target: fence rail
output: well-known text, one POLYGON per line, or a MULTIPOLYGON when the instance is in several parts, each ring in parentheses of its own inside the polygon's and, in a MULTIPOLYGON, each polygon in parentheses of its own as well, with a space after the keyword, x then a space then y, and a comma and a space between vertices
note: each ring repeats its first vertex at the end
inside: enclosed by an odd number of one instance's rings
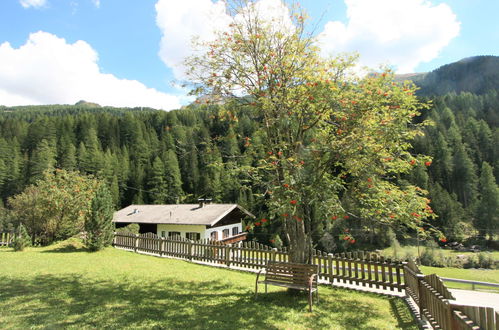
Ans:
POLYGON ((424 276, 413 261, 409 261, 404 267, 404 272, 407 294, 411 296, 418 306, 421 314, 425 316, 434 327, 444 329, 462 330, 467 329, 478 329, 495 330, 499 329, 499 314, 489 307, 473 306, 464 306, 452 303, 454 298, 452 294, 447 288, 440 277, 434 274, 424 276))
POLYGON ((472 290, 475 290, 475 286, 486 286, 495 288, 499 288, 499 283, 494 283, 477 281, 458 279, 452 278, 440 277, 441 280, 445 282, 450 282, 466 284, 471 284, 472 288, 472 290))
MULTIPOLYGON (((161 256, 167 256, 191 260, 221 264, 250 269, 261 269, 270 261, 276 261, 285 262, 289 260, 288 252, 285 248, 277 249, 254 242, 241 242, 232 246, 226 245, 220 242, 207 240, 193 241, 182 238, 163 238, 151 233, 138 235, 127 233, 115 233, 113 245, 116 247, 161 256)), ((319 279, 326 281, 360 285, 378 289, 403 291, 404 286, 403 263, 384 258, 376 254, 360 252, 335 254, 329 254, 315 250, 313 256, 313 263, 319 266, 319 279)))
POLYGON ((15 234, 10 232, 1 232, 0 235, 0 246, 8 246, 12 243, 15 238, 15 234))

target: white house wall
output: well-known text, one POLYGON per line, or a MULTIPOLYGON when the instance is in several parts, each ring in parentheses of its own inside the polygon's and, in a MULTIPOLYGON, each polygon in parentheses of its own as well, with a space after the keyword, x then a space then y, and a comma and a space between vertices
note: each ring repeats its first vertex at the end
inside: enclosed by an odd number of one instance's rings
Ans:
POLYGON ((165 231, 165 236, 168 237, 168 232, 180 232, 180 236, 183 238, 186 238, 186 233, 193 232, 200 233, 201 239, 210 238, 211 232, 218 232, 218 238, 219 240, 223 238, 223 229, 229 229, 229 237, 232 236, 232 231, 234 227, 238 227, 238 233, 242 232, 242 223, 238 223, 212 228, 206 229, 206 225, 185 225, 163 224, 157 224, 157 235, 161 237, 162 231, 165 231))
POLYGON ((223 238, 223 230, 225 229, 229 229, 229 237, 233 236, 232 233, 232 228, 237 227, 238 229, 238 233, 241 233, 242 231, 242 224, 240 223, 236 223, 238 224, 232 224, 218 227, 206 229, 205 236, 205 238, 210 238, 211 233, 216 231, 217 233, 218 231, 218 240, 224 239, 223 238))
POLYGON ((168 237, 168 233, 171 232, 180 232, 180 234, 182 238, 186 238, 186 233, 191 232, 201 233, 200 234, 201 238, 205 238, 206 226, 204 225, 186 225, 164 224, 158 224, 157 227, 157 235, 161 237, 162 231, 165 231, 165 236, 168 237))

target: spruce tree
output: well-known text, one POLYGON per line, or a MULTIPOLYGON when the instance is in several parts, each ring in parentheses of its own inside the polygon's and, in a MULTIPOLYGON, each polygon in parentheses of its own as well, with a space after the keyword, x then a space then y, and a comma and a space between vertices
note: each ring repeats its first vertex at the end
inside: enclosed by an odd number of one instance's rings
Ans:
POLYGON ((180 171, 178 162, 176 154, 173 150, 168 150, 165 154, 164 165, 165 163, 165 177, 167 190, 167 194, 166 203, 175 203, 183 199, 184 193, 182 189, 182 184, 180 171))
POLYGON ((96 191, 91 203, 91 208, 85 222, 85 229, 87 233, 86 242, 86 246, 92 251, 98 251, 111 244, 113 236, 113 225, 112 221, 114 210, 112 197, 109 190, 105 184, 101 184, 96 191))
POLYGON ((38 144, 32 155, 30 159, 29 170, 29 183, 34 183, 44 177, 44 173, 46 170, 50 170, 54 168, 56 160, 55 158, 56 156, 54 148, 50 144, 47 140, 43 139, 38 144))
POLYGON ((30 237, 27 232, 26 229, 23 224, 20 224, 17 229, 16 232, 16 236, 13 242, 12 247, 13 247, 15 251, 22 251, 27 247, 31 246, 31 241, 30 237))
POLYGON ((499 189, 495 182, 495 180, 492 167, 487 162, 483 162, 482 166, 480 179, 479 181, 481 197, 478 204, 476 215, 476 227, 483 238, 488 234, 489 239, 493 239, 495 233, 499 225, 499 189))
POLYGON ((165 202, 167 195, 167 188, 164 176, 165 172, 164 164, 160 158, 156 157, 153 162, 151 169, 149 171, 147 181, 148 187, 149 201, 153 204, 161 204, 165 202))

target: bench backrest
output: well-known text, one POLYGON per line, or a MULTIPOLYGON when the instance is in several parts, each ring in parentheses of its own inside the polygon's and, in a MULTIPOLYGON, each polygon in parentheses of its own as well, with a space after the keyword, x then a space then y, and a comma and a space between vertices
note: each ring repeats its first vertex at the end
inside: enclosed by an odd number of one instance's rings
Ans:
MULTIPOLYGON (((277 262, 268 262, 266 268, 266 280, 289 284, 302 285, 308 284, 310 277, 314 274, 318 274, 318 265, 302 264, 293 263, 277 262)), ((313 286, 316 287, 317 283, 317 277, 316 275, 313 282, 313 286)))

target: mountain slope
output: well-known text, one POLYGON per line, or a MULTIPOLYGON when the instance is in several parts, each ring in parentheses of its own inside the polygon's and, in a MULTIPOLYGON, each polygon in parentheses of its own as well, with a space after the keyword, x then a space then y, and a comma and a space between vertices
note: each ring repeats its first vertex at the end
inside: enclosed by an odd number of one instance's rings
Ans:
POLYGON ((431 96, 442 95, 453 92, 457 93, 464 92, 470 92, 481 96, 491 90, 495 90, 499 89, 499 56, 476 56, 463 59, 457 62, 445 65, 429 73, 407 75, 405 79, 410 79, 421 88, 418 94, 424 96, 431 96))

